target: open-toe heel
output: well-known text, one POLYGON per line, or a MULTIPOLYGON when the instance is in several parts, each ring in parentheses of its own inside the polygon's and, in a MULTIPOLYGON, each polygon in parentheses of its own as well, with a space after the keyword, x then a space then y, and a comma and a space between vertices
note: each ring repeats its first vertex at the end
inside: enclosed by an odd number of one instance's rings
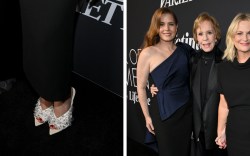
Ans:
POLYGON ((70 126, 73 119, 72 113, 73 109, 73 102, 75 95, 76 92, 74 88, 72 86, 72 93, 71 104, 69 110, 62 115, 63 116, 57 117, 56 118, 54 111, 52 112, 50 122, 49 120, 49 125, 50 129, 49 134, 52 135, 61 131, 65 129, 70 126))
POLYGON ((49 107, 43 110, 42 109, 41 104, 40 106, 40 101, 39 98, 35 107, 34 112, 35 126, 38 126, 43 124, 49 120, 50 118, 51 112, 53 112, 53 107, 52 105, 49 107))

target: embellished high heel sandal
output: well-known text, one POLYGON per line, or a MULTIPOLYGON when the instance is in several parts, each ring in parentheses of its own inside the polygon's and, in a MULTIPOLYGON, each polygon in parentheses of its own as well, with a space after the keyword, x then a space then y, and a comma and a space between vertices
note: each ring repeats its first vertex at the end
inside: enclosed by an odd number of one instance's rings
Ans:
POLYGON ((35 107, 34 112, 35 126, 37 126, 41 125, 46 122, 50 119, 51 112, 53 112, 53 107, 52 105, 49 107, 43 110, 42 109, 41 104, 40 106, 40 101, 38 98, 38 100, 35 107))
POLYGON ((50 129, 49 134, 52 135, 61 131, 65 129, 70 126, 71 126, 71 122, 73 121, 72 110, 73 112, 73 102, 75 95, 76 92, 74 88, 72 86, 72 91, 71 104, 69 110, 66 112, 61 116, 57 118, 55 115, 54 111, 51 112, 51 119, 49 121, 49 125, 50 129))

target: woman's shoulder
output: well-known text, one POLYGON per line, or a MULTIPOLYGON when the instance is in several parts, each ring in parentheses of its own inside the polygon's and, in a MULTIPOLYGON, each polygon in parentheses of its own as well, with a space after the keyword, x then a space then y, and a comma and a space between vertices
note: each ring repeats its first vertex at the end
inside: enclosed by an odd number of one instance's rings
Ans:
POLYGON ((216 46, 215 49, 215 59, 216 63, 220 63, 224 60, 222 60, 223 55, 223 51, 219 48, 216 46))
POLYGON ((224 70, 229 67, 230 67, 232 62, 226 59, 222 59, 222 60, 218 65, 218 69, 223 71, 224 70))
POLYGON ((178 47, 185 48, 183 49, 189 50, 193 50, 193 49, 189 44, 181 42, 177 42, 176 45, 178 47))
POLYGON ((150 55, 155 54, 153 53, 157 50, 156 49, 154 46, 151 46, 147 47, 141 50, 140 55, 150 55))
POLYGON ((195 49, 192 48, 189 44, 181 42, 177 42, 176 45, 176 46, 181 48, 183 52, 184 51, 188 56, 189 54, 189 57, 191 57, 195 55, 197 54, 195 53, 197 53, 195 49))

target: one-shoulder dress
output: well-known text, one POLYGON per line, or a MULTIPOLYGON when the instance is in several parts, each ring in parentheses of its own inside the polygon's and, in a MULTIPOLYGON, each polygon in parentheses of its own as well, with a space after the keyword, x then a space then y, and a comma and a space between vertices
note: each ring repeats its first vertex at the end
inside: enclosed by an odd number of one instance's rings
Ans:
POLYGON ((155 135, 158 146, 158 152, 160 156, 188 156, 190 148, 190 139, 192 128, 192 111, 190 99, 189 74, 189 55, 187 50, 179 46, 177 46, 176 50, 166 59, 150 73, 149 80, 149 84, 154 84, 159 90, 156 97, 152 98, 149 109, 155 130, 156 135, 155 135))

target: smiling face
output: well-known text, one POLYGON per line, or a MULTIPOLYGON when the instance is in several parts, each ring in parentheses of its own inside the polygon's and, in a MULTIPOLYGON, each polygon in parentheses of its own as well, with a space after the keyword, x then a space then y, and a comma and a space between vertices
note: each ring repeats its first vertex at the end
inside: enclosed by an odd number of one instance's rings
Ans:
POLYGON ((249 53, 250 51, 250 21, 241 21, 240 23, 239 21, 238 27, 234 35, 234 39, 233 37, 235 48, 237 49, 238 53, 249 53))
POLYGON ((204 21, 200 23, 198 28, 196 30, 198 44, 199 44, 201 49, 206 52, 209 52, 213 50, 213 49, 216 44, 217 40, 216 39, 216 33, 212 24, 210 21, 204 21))
POLYGON ((161 41, 169 42, 173 42, 174 39, 176 35, 178 26, 177 25, 172 15, 170 14, 163 14, 160 21, 159 36, 161 41))

